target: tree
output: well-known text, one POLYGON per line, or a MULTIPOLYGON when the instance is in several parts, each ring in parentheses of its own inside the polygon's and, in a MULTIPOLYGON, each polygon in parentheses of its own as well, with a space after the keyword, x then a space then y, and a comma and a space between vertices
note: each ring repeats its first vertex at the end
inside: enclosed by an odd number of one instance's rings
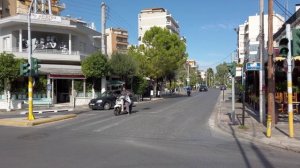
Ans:
POLYGON ((120 76, 122 80, 126 81, 124 82, 127 83, 128 83, 129 79, 131 79, 136 75, 137 69, 137 65, 135 60, 131 57, 125 54, 115 53, 114 55, 113 53, 111 60, 108 62, 110 62, 111 72, 114 75, 120 76))
POLYGON ((10 94, 11 86, 11 82, 18 78, 20 75, 20 63, 23 61, 13 58, 16 57, 12 54, 5 53, 1 53, 0 56, 0 80, 3 80, 0 83, 4 83, 4 87, 5 91, 9 98, 7 104, 8 102, 8 107, 7 109, 9 112, 10 108, 10 98, 11 98, 10 94))
POLYGON ((93 82, 93 88, 95 87, 95 83, 97 79, 100 79, 105 76, 108 75, 110 69, 106 56, 105 56, 99 52, 96 52, 86 57, 81 63, 82 72, 86 78, 91 78, 93 82))
POLYGON ((142 60, 147 64, 145 71, 145 75, 146 73, 150 78, 155 80, 154 87, 154 92, 157 93, 156 90, 158 79, 163 78, 172 71, 177 70, 186 60, 187 56, 185 52, 186 50, 185 43, 181 40, 177 34, 170 33, 170 31, 166 29, 163 29, 159 27, 152 27, 150 30, 146 31, 143 38, 143 43, 146 45, 142 49, 143 56, 146 57, 142 60))
POLYGON ((225 62, 223 64, 219 64, 216 68, 217 71, 216 76, 216 80, 217 80, 219 84, 227 84, 227 77, 229 72, 227 66, 225 62))
POLYGON ((213 69, 212 68, 208 68, 207 71, 207 82, 208 86, 211 86, 209 87, 213 86, 214 74, 213 69))

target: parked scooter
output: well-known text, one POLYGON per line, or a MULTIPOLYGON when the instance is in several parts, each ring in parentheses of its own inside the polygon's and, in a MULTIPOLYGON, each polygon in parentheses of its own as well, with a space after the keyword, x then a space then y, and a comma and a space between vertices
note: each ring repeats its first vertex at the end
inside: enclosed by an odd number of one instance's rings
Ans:
POLYGON ((129 96, 123 96, 123 95, 119 97, 116 100, 116 102, 114 108, 114 115, 117 116, 125 112, 128 112, 126 113, 131 114, 132 110, 133 103, 130 98, 129 96), (126 109, 126 105, 125 104, 126 102, 129 103, 129 109, 126 109))

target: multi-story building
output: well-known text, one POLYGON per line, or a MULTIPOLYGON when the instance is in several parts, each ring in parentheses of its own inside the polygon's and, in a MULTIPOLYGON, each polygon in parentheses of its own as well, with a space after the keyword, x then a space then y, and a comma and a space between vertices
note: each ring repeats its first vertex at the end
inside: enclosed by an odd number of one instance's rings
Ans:
MULTIPOLYGON (((259 49, 260 27, 260 18, 259 14, 254 16, 249 16, 247 20, 244 24, 239 25, 238 34, 238 56, 241 63, 246 62, 258 62, 259 60, 259 49)), ((274 14, 273 19, 273 32, 277 32, 280 28, 284 22, 284 17, 278 14, 274 14)), ((267 46, 268 34, 268 15, 264 15, 264 35, 265 47, 267 46)), ((265 53, 264 57, 266 62, 267 56, 265 53)))
POLYGON ((109 57, 114 53, 118 52, 119 53, 127 53, 128 47, 128 31, 120 28, 109 28, 104 32, 106 33, 107 49, 107 53, 109 57))
MULTIPOLYGON (((83 88, 79 91, 83 92, 82 97, 86 97, 85 79, 81 70, 81 62, 87 55, 100 49, 101 47, 101 34, 93 29, 89 28, 85 22, 77 19, 56 15, 63 8, 55 8, 59 6, 58 1, 52 0, 55 5, 49 5, 53 7, 51 15, 50 10, 47 6, 45 8, 48 13, 44 13, 40 5, 37 5, 37 10, 32 10, 31 21, 31 33, 33 48, 33 52, 32 57, 37 58, 40 62, 41 67, 39 70, 40 77, 44 76, 47 80, 47 93, 43 94, 43 96, 47 95, 47 98, 51 98, 54 103, 71 102, 74 91, 74 83, 80 81, 83 88), (59 10, 55 12, 54 8, 55 9, 59 10)), ((15 1, 9 0, 9 2, 16 2, 17 9, 15 13, 11 13, 0 19, 0 52, 13 53, 17 58, 28 59, 28 19, 27 12, 18 12, 18 6, 27 5, 27 10, 29 5, 30 0, 21 0, 15 1)), ((9 8, 9 11, 14 11, 9 8)))
POLYGON ((190 70, 192 70, 197 73, 198 67, 197 62, 194 60, 187 60, 187 64, 189 65, 190 70))
MULTIPOLYGON (((27 14, 28 10, 29 7, 32 0, 2 0, 2 2, 0 2, 0 18, 8 17, 9 16, 13 16, 19 14, 27 14)), ((45 13, 49 13, 55 15, 60 15, 61 10, 65 8, 65 5, 60 3, 59 0, 37 0, 37 4, 33 6, 34 10, 36 10, 36 12, 45 13), (51 8, 48 7, 51 6, 51 8)))
POLYGON ((141 11, 138 16, 138 43, 139 45, 142 44, 142 40, 145 33, 148 30, 152 27, 156 26, 159 27, 166 28, 172 32, 178 34, 179 36, 179 27, 178 23, 166 9, 162 8, 149 8, 141 11))

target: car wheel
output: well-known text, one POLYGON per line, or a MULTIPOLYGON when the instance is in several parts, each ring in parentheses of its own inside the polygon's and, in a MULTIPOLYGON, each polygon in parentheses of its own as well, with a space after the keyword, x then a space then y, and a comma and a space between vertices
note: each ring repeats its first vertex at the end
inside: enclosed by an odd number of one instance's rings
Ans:
POLYGON ((111 104, 109 102, 105 102, 104 106, 102 107, 106 110, 109 110, 111 108, 111 104))

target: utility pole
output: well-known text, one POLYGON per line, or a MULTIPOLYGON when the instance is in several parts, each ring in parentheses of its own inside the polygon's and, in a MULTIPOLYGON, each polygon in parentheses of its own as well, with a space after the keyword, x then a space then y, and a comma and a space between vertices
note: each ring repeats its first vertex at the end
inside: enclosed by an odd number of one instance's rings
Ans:
POLYGON ((35 119, 34 115, 33 114, 33 86, 32 69, 32 65, 31 61, 32 55, 32 47, 31 30, 31 11, 33 4, 36 1, 32 1, 29 8, 28 17, 28 42, 29 40, 28 49, 28 61, 29 67, 28 84, 28 107, 29 105, 28 112, 28 117, 27 117, 30 121, 35 119))
POLYGON ((190 83, 190 79, 189 68, 190 64, 189 66, 189 62, 187 62, 187 67, 188 65, 187 70, 187 85, 188 87, 190 83))
POLYGON ((293 138, 294 136, 293 116, 293 111, 292 90, 292 67, 291 63, 292 59, 291 54, 291 29, 290 24, 287 24, 286 27, 286 36, 288 40, 288 52, 289 50, 287 57, 288 72, 287 73, 287 83, 288 89, 287 87, 288 95, 288 112, 289 130, 289 134, 290 138, 293 138))
POLYGON ((274 98, 275 88, 275 75, 274 71, 273 52, 273 0, 268 0, 268 110, 267 137, 271 137, 271 130, 275 125, 275 102, 274 98))
MULTIPOLYGON (((235 111, 235 75, 232 75, 232 117, 231 115, 232 119, 232 124, 235 124, 235 120, 236 116, 235 111)), ((235 56, 233 52, 232 54, 232 58, 231 59, 232 65, 235 64, 234 57, 235 56)))
MULTIPOLYGON (((102 54, 107 55, 106 46, 106 38, 105 34, 106 22, 106 5, 103 1, 101 4, 101 12, 102 10, 101 17, 101 48, 102 54)), ((106 90, 106 76, 105 76, 101 78, 101 93, 105 92, 106 90)))
POLYGON ((264 91, 265 85, 265 80, 264 61, 264 0, 260 0, 260 48, 259 46, 260 50, 260 61, 259 80, 259 102, 259 110, 260 118, 259 116, 260 122, 261 123, 263 123, 265 120, 265 89, 264 91))

